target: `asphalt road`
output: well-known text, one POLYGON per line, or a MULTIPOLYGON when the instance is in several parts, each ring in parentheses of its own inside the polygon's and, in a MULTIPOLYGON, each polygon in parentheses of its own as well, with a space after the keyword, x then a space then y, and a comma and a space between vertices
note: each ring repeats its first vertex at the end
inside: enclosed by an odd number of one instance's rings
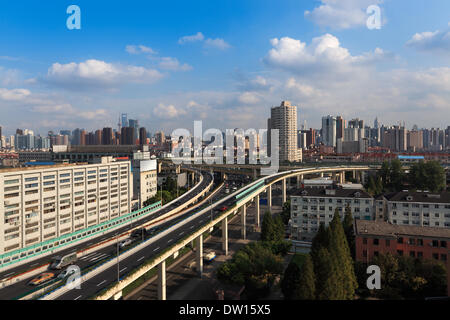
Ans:
MULTIPOLYGON (((88 241, 68 248, 59 252, 17 267, 0 273, 0 278, 8 278, 49 263, 55 256, 61 256, 78 251, 85 250, 91 246, 120 234, 124 233, 131 229, 143 224, 147 223, 156 218, 172 210, 177 207, 182 203, 187 201, 200 192, 211 182, 212 178, 210 174, 203 174, 204 179, 200 185, 196 187, 196 190, 187 195, 182 195, 180 199, 168 207, 158 211, 150 216, 139 221, 99 236, 88 241)), ((115 244, 99 250, 84 257, 77 261, 77 265, 82 269, 116 254, 116 246, 115 244)), ((0 289, 0 299, 5 300, 13 299, 20 295, 33 289, 28 283, 30 279, 29 277, 10 286, 0 289)), ((159 227, 166 228, 173 224, 175 221, 169 221, 159 227)), ((193 214, 189 210, 182 216, 193 214)))
MULTIPOLYGON (((81 289, 73 289, 60 296, 57 300, 81 300, 90 298, 112 283, 118 281, 118 276, 121 278, 142 264, 144 260, 157 256, 167 245, 170 245, 184 238, 187 234, 192 233, 207 222, 221 214, 221 212, 216 212, 216 208, 211 211, 206 212, 200 216, 186 224, 178 228, 172 232, 121 261, 118 268, 116 264, 81 284, 81 289)), ((214 202, 219 198, 224 196, 224 191, 220 191, 211 202, 214 202)), ((224 204, 230 206, 234 200, 230 199, 224 204)), ((224 206, 223 202, 220 206, 224 206)), ((199 211, 202 209, 195 209, 199 211)))

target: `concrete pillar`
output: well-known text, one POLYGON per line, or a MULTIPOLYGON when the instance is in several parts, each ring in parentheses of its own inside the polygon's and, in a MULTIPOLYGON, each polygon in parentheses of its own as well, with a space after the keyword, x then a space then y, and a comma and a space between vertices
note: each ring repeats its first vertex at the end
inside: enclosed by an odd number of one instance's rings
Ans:
POLYGON ((256 225, 259 229, 260 223, 260 197, 259 193, 256 197, 256 225))
POLYGON ((321 179, 322 178, 324 177, 324 173, 322 171, 320 174, 321 179))
POLYGON ((202 277, 203 269, 203 235, 200 235, 197 239, 197 249, 196 247, 197 253, 197 259, 196 263, 197 271, 200 277, 202 277))
POLYGON ((343 172, 340 172, 340 181, 338 181, 342 184, 345 183, 345 171, 341 171, 343 172))
POLYGON ((166 265, 165 261, 163 261, 159 264, 158 269, 158 299, 161 300, 166 300, 166 265))
POLYGON ((271 210, 272 204, 272 185, 269 185, 268 189, 267 190, 267 197, 268 205, 268 209, 271 210))
POLYGON ((286 179, 282 179, 282 206, 286 201, 286 179))
POLYGON ((256 181, 257 177, 257 170, 255 167, 253 170, 253 177, 256 181))
POLYGON ((245 240, 246 238, 246 207, 245 203, 242 207, 241 220, 241 227, 242 225, 241 234, 243 239, 245 240))
POLYGON ((352 178, 356 180, 357 178, 357 174, 356 170, 352 170, 352 178))
POLYGON ((228 219, 226 216, 222 221, 222 249, 227 257, 228 254, 228 219))
POLYGON ((297 178, 297 188, 300 189, 301 187, 301 185, 303 181, 303 175, 298 175, 297 178))
POLYGON ((336 172, 332 172, 332 181, 337 181, 336 178, 336 172))

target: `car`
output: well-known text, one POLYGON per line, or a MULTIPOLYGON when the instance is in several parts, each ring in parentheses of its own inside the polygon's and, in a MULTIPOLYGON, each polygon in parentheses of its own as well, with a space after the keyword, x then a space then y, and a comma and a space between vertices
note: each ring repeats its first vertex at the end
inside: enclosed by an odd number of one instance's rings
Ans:
POLYGON ((60 273, 57 277, 59 279, 63 279, 71 275, 76 272, 76 270, 72 268, 68 268, 66 269, 60 273))
POLYGON ((225 190, 226 195, 227 194, 231 193, 230 192, 230 191, 227 187, 225 190))
POLYGON ((223 206, 218 209, 220 212, 223 212, 227 210, 229 208, 227 206, 223 206))
POLYGON ((54 258, 53 258, 52 262, 50 266, 50 269, 54 270, 58 270, 63 268, 73 263, 77 260, 77 253, 70 253, 70 254, 63 256, 58 256, 54 258))
POLYGON ((148 233, 147 229, 143 228, 138 228, 140 229, 136 229, 132 231, 131 236, 133 238, 137 238, 142 237, 143 234, 144 236, 145 237, 148 233))
POLYGON ((123 248, 129 245, 133 242, 132 240, 128 238, 128 239, 123 240, 119 242, 119 247, 122 248, 123 248))
POLYGON ((29 284, 32 285, 36 286, 44 283, 48 281, 49 281, 55 277, 55 274, 51 272, 47 272, 41 274, 30 281, 29 284))

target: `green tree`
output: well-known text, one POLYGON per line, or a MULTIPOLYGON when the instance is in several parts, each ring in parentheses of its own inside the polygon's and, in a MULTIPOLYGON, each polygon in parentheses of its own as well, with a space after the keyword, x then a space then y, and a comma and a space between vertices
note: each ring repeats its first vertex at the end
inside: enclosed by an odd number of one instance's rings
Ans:
POLYGON ((315 266, 316 264, 316 259, 318 255, 319 250, 322 248, 328 248, 329 242, 329 237, 328 232, 325 227, 324 223, 320 223, 318 231, 314 237, 312 241, 310 253, 314 263, 315 266))
POLYGON ((353 219, 350 206, 349 207, 348 203, 345 209, 345 215, 343 223, 343 226, 345 234, 350 251, 352 259, 355 259, 355 248, 356 244, 355 243, 355 239, 353 223, 353 219))
POLYGON ((294 262, 290 262, 286 270, 285 271, 283 278, 281 282, 281 289, 285 299, 288 300, 292 300, 294 297, 294 292, 296 289, 300 284, 300 276, 301 274, 299 266, 295 263, 294 262))
POLYGON ((338 277, 336 267, 334 263, 331 255, 327 249, 322 247, 317 253, 316 262, 314 262, 314 271, 316 278, 315 288, 316 290, 316 299, 321 300, 338 300, 342 298, 341 293, 343 289, 338 277))
POLYGON ((343 289, 341 299, 354 299, 355 291, 358 285, 355 274, 353 262, 340 216, 338 210, 336 210, 333 219, 330 224, 329 228, 331 231, 331 236, 329 240, 329 252, 330 252, 337 271, 338 280, 342 283, 343 289))
POLYGON ((285 226, 286 225, 287 225, 289 221, 291 214, 291 201, 289 200, 283 204, 283 206, 281 214, 282 220, 285 226))
POLYGON ((273 241, 278 242, 283 240, 285 231, 284 229, 284 225, 280 216, 278 214, 274 219, 270 211, 266 211, 263 217, 261 228, 261 241, 273 241))
POLYGON ((314 268, 312 260, 310 255, 307 255, 306 259, 302 266, 300 274, 298 283, 295 287, 294 294, 294 300, 314 300, 316 293, 314 268))

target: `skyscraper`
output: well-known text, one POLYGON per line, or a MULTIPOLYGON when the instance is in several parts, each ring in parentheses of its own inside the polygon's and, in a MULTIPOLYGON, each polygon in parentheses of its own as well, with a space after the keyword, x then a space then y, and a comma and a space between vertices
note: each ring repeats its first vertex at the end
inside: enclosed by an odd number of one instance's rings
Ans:
POLYGON ((105 145, 111 145, 112 143, 112 136, 113 138, 112 132, 112 128, 103 128, 102 137, 102 144, 105 145))
POLYGON ((270 151, 270 129, 279 129, 279 160, 292 162, 297 161, 301 161, 301 155, 298 147, 297 132, 297 107, 291 105, 289 101, 282 101, 280 107, 271 107, 271 118, 268 119, 268 145, 270 151))
POLYGON ((345 121, 341 116, 337 116, 336 119, 336 139, 343 138, 344 138, 345 121))
POLYGON ((141 127, 139 130, 139 139, 140 145, 146 145, 147 143, 147 135, 145 127, 141 127))
POLYGON ((336 146, 337 118, 333 116, 330 115, 322 117, 322 141, 324 145, 329 146, 335 147, 336 146))

